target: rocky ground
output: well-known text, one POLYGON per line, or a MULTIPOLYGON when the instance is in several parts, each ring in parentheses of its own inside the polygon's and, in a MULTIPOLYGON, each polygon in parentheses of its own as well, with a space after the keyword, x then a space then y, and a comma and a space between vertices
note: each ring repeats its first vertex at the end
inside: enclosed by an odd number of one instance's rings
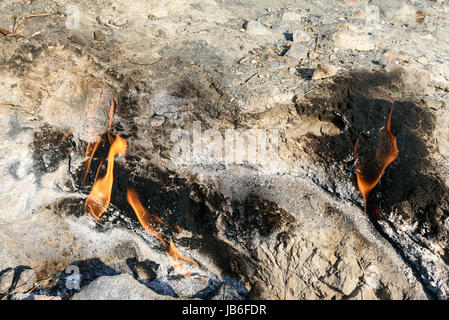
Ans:
POLYGON ((0 296, 5 299, 447 299, 449 295, 449 126, 449 1, 376 1, 350 0, 246 1, 195 0, 78 1, 74 7, 70 1, 9 0, 0 2, 0 162, 1 173, 0 196, 0 296), (277 164, 211 162, 202 151, 212 146, 204 139, 195 144, 187 162, 173 162, 174 131, 181 129, 195 136, 195 123, 201 124, 201 133, 210 128, 225 136, 225 130, 276 129, 279 135, 269 141, 279 147, 277 164), (399 157, 389 166, 373 194, 382 212, 380 221, 374 224, 364 214, 364 203, 354 173, 354 144, 360 136, 360 152, 372 154, 393 101, 391 128, 397 139, 399 157), (82 179, 86 145, 107 130, 110 102, 117 101, 111 131, 128 139, 127 153, 116 158, 111 203, 100 224, 84 212, 84 203, 94 183, 97 167, 103 175, 109 143, 100 144, 85 184, 82 179), (175 275, 162 245, 142 228, 127 201, 126 188, 135 188, 147 208, 168 224, 163 229, 164 236, 171 236, 180 252, 200 263, 198 268, 186 264, 192 276, 175 275), (183 232, 173 231, 176 224, 183 232))

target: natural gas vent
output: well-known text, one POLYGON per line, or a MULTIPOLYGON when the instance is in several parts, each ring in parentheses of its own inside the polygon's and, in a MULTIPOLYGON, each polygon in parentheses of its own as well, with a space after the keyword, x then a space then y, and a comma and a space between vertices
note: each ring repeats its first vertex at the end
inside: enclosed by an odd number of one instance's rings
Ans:
POLYGON ((371 204, 370 193, 380 180, 387 166, 398 157, 398 151, 396 143, 396 138, 391 131, 391 119, 393 108, 391 107, 385 127, 381 128, 379 136, 379 144, 375 156, 370 158, 364 157, 359 157, 357 150, 360 139, 358 137, 354 148, 355 168, 358 186, 363 196, 365 202, 364 206, 365 212, 370 218, 376 220, 380 219, 380 210, 376 204, 371 204))

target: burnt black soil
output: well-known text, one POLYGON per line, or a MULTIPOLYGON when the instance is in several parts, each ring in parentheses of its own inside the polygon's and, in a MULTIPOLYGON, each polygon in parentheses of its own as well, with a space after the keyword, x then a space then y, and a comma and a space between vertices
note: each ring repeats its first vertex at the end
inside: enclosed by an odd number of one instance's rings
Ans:
MULTIPOLYGON (((410 224, 418 223, 418 232, 430 241, 440 242, 446 249, 443 258, 446 262, 449 257, 449 230, 443 226, 449 215, 449 191, 440 177, 436 174, 437 170, 431 158, 432 145, 429 141, 435 128, 436 119, 426 106, 418 101, 408 100, 395 101, 389 97, 405 90, 399 73, 376 72, 378 73, 355 73, 335 78, 332 83, 324 85, 307 96, 305 102, 296 105, 297 113, 302 116, 318 116, 321 120, 333 122, 340 130, 340 135, 332 136, 309 136, 309 146, 316 160, 326 167, 338 162, 340 171, 332 173, 335 179, 345 179, 345 172, 353 172, 353 155, 356 138, 360 137, 358 153, 365 156, 374 156, 378 143, 379 129, 385 125, 389 109, 394 101, 391 125, 392 132, 396 136, 399 156, 386 170, 380 182, 373 191, 372 197, 376 197, 382 212, 382 218, 387 219, 392 214, 399 215, 410 224)), ((363 206, 362 196, 355 195, 358 205, 363 206)), ((355 173, 352 173, 352 181, 357 188, 355 173)))
MULTIPOLYGON (((412 101, 394 101, 391 125, 392 131, 396 137, 399 154, 398 158, 387 168, 381 181, 375 190, 383 212, 388 213, 392 211, 403 216, 412 223, 417 220, 423 234, 431 238, 448 239, 446 231, 442 229, 442 225, 449 215, 448 191, 443 182, 435 173, 435 167, 429 155, 429 139, 435 128, 435 117, 427 108, 412 101)), ((323 89, 327 97, 311 96, 305 104, 297 105, 297 110, 300 115, 317 115, 323 120, 331 121, 341 130, 341 134, 336 136, 315 136, 312 143, 313 150, 319 161, 326 165, 335 162, 344 163, 348 166, 353 165, 347 158, 353 154, 356 139, 360 136, 359 154, 374 155, 378 142, 379 129, 385 125, 389 110, 393 101, 385 98, 377 98, 372 93, 377 87, 393 91, 400 90, 400 75, 384 73, 356 74, 335 79, 334 83, 323 89)), ((355 177, 353 181, 356 187, 355 177)))
POLYGON ((37 177, 39 177, 43 174, 53 172, 59 168, 60 162, 67 158, 69 152, 74 146, 70 136, 63 133, 63 132, 54 129, 49 126, 43 126, 40 130, 34 133, 34 140, 32 145, 33 155, 32 154, 34 167, 32 167, 37 177))

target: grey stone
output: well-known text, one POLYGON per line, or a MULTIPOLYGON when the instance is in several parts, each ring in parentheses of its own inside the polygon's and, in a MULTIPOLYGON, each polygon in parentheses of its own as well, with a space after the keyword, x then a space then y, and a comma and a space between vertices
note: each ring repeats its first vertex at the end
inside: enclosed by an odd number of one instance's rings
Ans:
POLYGON ((137 262, 134 266, 134 267, 136 274, 138 280, 145 281, 151 281, 155 279, 157 275, 151 268, 150 266, 143 262, 137 262))
POLYGON ((145 286, 137 281, 131 276, 127 274, 121 274, 114 276, 105 276, 97 278, 88 285, 72 296, 71 300, 172 300, 172 297, 160 295, 145 286))

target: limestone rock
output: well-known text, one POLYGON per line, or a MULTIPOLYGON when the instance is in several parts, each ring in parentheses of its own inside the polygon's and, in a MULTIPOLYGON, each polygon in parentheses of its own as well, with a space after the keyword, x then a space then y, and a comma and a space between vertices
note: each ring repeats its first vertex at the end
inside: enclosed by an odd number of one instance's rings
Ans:
POLYGON ((305 59, 303 58, 307 57, 308 49, 303 45, 299 43, 292 43, 289 48, 285 56, 293 58, 300 60, 305 59))
POLYGON ((172 298, 168 296, 163 296, 156 293, 150 289, 136 281, 133 277, 127 274, 121 274, 116 276, 104 276, 96 279, 77 293, 70 299, 75 300, 171 300, 172 298))
POLYGON ((106 36, 101 30, 96 30, 94 33, 94 39, 100 41, 101 41, 105 40, 106 36))

